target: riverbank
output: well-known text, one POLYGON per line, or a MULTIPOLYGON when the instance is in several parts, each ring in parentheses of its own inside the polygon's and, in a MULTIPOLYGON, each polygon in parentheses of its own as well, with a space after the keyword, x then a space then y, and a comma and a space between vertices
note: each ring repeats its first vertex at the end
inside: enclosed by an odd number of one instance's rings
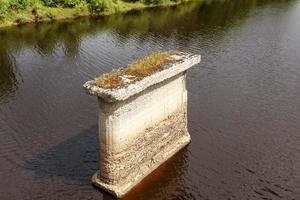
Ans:
POLYGON ((82 3, 77 5, 73 7, 66 7, 59 5, 56 7, 51 7, 44 4, 37 0, 30 6, 26 6, 20 9, 16 6, 10 9, 14 9, 9 11, 9 6, 7 6, 8 11, 2 9, 6 6, 0 5, 0 28, 10 26, 47 21, 51 21, 67 19, 72 19, 80 17, 91 16, 98 16, 111 15, 117 13, 122 13, 127 12, 133 10, 137 10, 154 7, 165 7, 174 6, 192 0, 180 0, 172 1, 174 0, 162 1, 155 1, 158 3, 143 3, 139 1, 133 2, 126 2, 123 0, 116 1, 116 2, 109 5, 92 6, 88 3, 82 3))

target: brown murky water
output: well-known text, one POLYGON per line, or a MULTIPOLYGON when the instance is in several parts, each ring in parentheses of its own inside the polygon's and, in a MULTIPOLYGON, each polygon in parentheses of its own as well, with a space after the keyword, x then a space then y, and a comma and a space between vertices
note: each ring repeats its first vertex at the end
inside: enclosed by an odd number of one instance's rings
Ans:
POLYGON ((300 200, 300 0, 225 0, 188 4, 172 8, 141 11, 98 19, 84 19, 71 22, 61 22, 9 28, 0 30, 0 200, 35 199, 98 199, 114 199, 91 185, 90 178, 98 167, 97 118, 97 106, 96 99, 85 94, 82 88, 82 84, 93 77, 146 55, 153 51, 175 49, 203 54, 203 62, 191 70, 188 77, 189 99, 189 130, 192 137, 192 143, 157 170, 124 199, 209 199, 213 200, 230 199, 269 199, 300 200))

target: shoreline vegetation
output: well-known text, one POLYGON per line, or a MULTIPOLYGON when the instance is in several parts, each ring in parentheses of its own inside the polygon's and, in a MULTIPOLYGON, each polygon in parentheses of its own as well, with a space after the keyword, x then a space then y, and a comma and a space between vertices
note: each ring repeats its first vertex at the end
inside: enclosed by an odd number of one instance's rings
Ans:
POLYGON ((131 10, 138 10, 146 8, 155 7, 173 6, 192 0, 0 0, 0 28, 8 26, 19 25, 28 23, 32 23, 46 21, 52 21, 66 19, 70 19, 87 16, 98 16, 111 15, 117 13, 127 12, 131 10))

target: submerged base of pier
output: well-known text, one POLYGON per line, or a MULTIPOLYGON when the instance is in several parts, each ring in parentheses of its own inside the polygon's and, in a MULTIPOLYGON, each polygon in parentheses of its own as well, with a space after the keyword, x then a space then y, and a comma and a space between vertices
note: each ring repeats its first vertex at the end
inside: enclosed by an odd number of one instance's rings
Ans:
POLYGON ((130 169, 129 176, 116 183, 105 183, 99 171, 92 177, 92 181, 95 186, 99 187, 114 196, 121 197, 123 196, 143 179, 176 153, 188 144, 191 140, 190 136, 187 130, 186 113, 186 106, 182 106, 184 107, 170 115, 164 120, 147 129, 142 135, 133 142, 134 146, 119 158, 117 159, 128 159, 129 163, 134 161, 138 162, 130 169))

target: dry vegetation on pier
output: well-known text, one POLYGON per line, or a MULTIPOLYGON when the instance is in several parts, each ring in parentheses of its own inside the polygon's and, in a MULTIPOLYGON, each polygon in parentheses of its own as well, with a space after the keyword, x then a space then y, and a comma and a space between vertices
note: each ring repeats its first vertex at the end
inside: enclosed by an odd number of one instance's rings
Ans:
POLYGON ((117 70, 113 70, 112 72, 105 74, 101 75, 100 77, 96 79, 96 82, 97 86, 105 89, 109 89, 120 88, 125 86, 136 81, 142 80, 142 79, 155 73, 163 69, 164 66, 169 63, 172 62, 171 57, 171 53, 169 52, 166 52, 162 53, 155 53, 150 55, 131 64, 129 64, 124 68, 117 70))

